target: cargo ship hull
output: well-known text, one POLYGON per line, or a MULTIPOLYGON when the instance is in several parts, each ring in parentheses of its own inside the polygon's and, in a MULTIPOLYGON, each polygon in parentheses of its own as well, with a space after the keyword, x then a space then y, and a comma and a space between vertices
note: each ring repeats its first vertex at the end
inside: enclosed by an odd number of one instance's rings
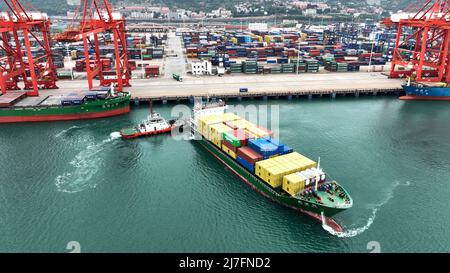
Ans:
POLYGON ((110 98, 103 100, 88 101, 80 105, 62 106, 63 105, 45 106, 23 107, 16 107, 0 108, 0 123, 10 123, 33 122, 59 121, 76 120, 91 119, 111 117, 129 113, 130 109, 130 96, 121 96, 123 97, 110 98))
POLYGON ((406 85, 402 85, 406 95, 399 98, 402 100, 440 100, 445 101, 450 100, 450 87, 434 87, 426 86, 406 85))
POLYGON ((247 184, 262 195, 277 203, 308 215, 321 222, 322 222, 322 212, 325 217, 328 226, 332 227, 335 231, 340 232, 342 231, 341 226, 332 219, 330 217, 346 209, 324 207, 294 198, 290 196, 281 194, 269 186, 264 182, 243 167, 237 162, 229 156, 216 147, 212 143, 205 139, 194 141, 204 148, 211 154, 239 177, 247 184))

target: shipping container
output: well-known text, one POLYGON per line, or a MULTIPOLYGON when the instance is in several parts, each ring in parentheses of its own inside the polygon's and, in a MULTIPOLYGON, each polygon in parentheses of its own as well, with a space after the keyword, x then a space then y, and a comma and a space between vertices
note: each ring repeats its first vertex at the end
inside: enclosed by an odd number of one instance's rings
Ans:
POLYGON ((248 162, 254 164, 259 161, 263 160, 263 156, 255 151, 249 147, 245 146, 246 147, 241 147, 237 149, 237 155, 244 159, 248 162))
POLYGON ((226 146, 222 146, 222 150, 227 154, 234 159, 236 159, 237 155, 236 157, 236 153, 231 150, 227 147, 226 146))
POLYGON ((237 151, 238 147, 234 146, 229 142, 225 140, 222 140, 222 147, 224 147, 224 146, 230 150, 234 152, 233 153, 237 154, 237 151))
POLYGON ((294 196, 305 188, 305 183, 306 177, 304 176, 300 173, 294 173, 283 177, 283 182, 282 189, 287 192, 292 196, 294 196))

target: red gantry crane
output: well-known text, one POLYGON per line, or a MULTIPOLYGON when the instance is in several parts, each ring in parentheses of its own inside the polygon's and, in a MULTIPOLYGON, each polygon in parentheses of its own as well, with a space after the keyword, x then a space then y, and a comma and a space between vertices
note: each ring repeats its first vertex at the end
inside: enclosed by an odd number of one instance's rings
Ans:
POLYGON ((405 10, 404 14, 393 16, 384 20, 383 24, 389 27, 397 27, 397 34, 390 75, 391 77, 396 78, 408 75, 407 71, 415 73, 415 80, 418 82, 450 82, 449 39, 450 41, 450 0, 422 0, 412 4, 405 10))
POLYGON ((69 28, 63 33, 56 36, 55 39, 62 42, 73 42, 82 40, 84 45, 85 59, 89 89, 93 89, 93 80, 98 77, 101 85, 108 86, 112 83, 117 84, 117 91, 122 91, 123 87, 130 86, 130 71, 128 67, 126 35, 126 24, 125 20, 120 13, 112 11, 112 7, 107 0, 82 0, 79 7, 75 13, 73 20, 74 22, 78 16, 82 16, 78 26, 74 27, 72 22, 69 28), (106 76, 102 66, 99 43, 99 34, 112 33, 113 38, 115 61, 115 75, 106 76), (89 53, 90 49, 94 51, 92 58, 89 53))
POLYGON ((39 96, 38 88, 51 89, 56 89, 57 74, 52 58, 50 34, 50 29, 51 23, 46 14, 38 12, 28 12, 18 0, 3 0, 5 11, 1 11, 0 16, 0 49, 4 52, 4 56, 0 57, 0 85, 1 93, 4 94, 9 90, 20 90, 19 82, 23 80, 24 89, 31 90, 26 95, 33 96, 39 96))

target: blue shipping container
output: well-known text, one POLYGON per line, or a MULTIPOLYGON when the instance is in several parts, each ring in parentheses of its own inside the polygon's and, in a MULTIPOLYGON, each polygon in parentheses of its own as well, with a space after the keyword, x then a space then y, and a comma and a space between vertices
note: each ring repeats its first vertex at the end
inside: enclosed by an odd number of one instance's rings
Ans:
POLYGON ((272 156, 278 153, 279 153, 278 147, 275 145, 263 139, 250 139, 247 145, 258 153, 264 156, 272 156))
POLYGON ((281 154, 283 155, 288 154, 293 152, 293 149, 287 146, 285 146, 284 145, 283 150, 281 154))
POLYGON ((251 172, 254 173, 254 165, 248 162, 244 159, 239 156, 237 156, 237 162, 239 163, 245 168, 251 172))

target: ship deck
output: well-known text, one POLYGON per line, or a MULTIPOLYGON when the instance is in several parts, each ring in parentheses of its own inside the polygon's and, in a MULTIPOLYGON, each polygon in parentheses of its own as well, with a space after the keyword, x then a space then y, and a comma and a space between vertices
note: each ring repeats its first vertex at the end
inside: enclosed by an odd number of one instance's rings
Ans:
POLYGON ((316 191, 316 193, 321 199, 322 204, 329 207, 335 207, 339 204, 342 204, 346 201, 337 195, 332 195, 332 196, 326 192, 320 191, 316 191), (329 197, 330 197, 335 201, 330 200, 329 197))
POLYGON ((9 92, 0 96, 0 107, 9 107, 13 105, 22 99, 26 96, 26 93, 24 92, 11 91, 13 92, 9 92))

